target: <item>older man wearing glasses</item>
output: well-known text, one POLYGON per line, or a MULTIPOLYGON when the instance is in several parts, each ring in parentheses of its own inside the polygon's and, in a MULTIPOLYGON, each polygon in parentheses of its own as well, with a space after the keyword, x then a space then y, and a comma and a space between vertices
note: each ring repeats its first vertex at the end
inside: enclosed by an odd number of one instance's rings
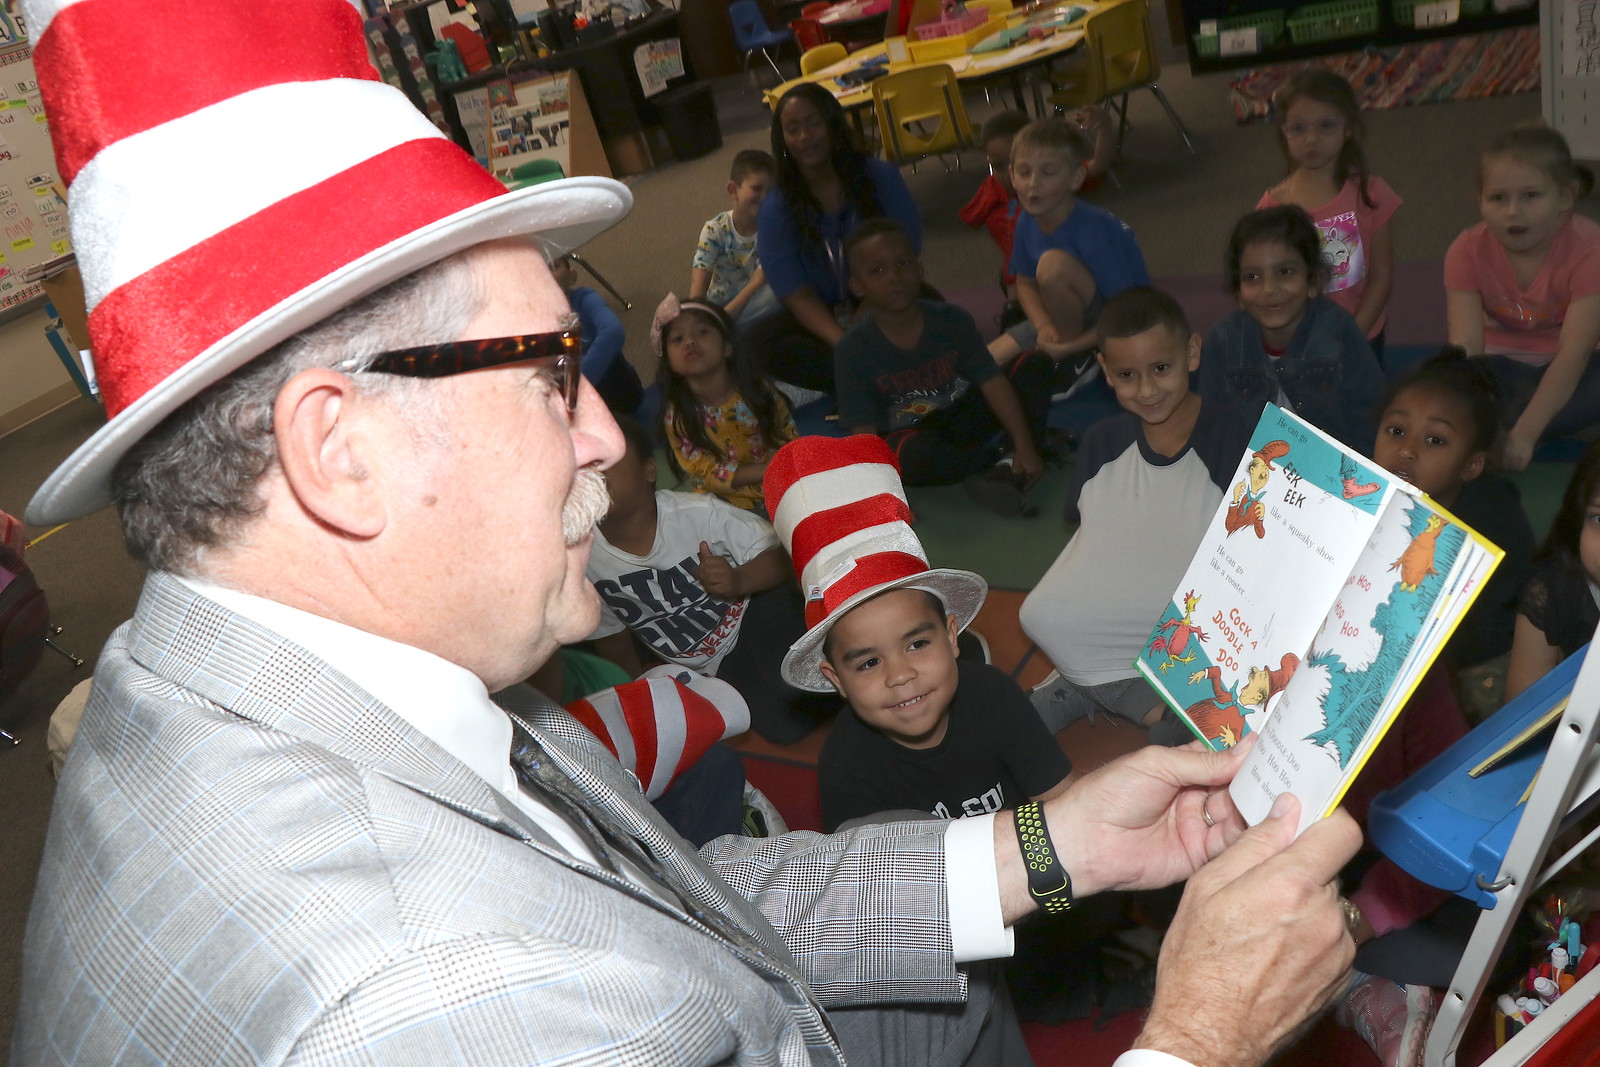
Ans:
POLYGON ((593 626, 599 603, 583 574, 593 525, 607 504, 600 472, 621 453, 618 430, 580 374, 566 303, 545 266, 545 251, 575 246, 627 212, 629 193, 610 180, 578 179, 508 194, 369 70, 357 11, 344 0, 214 1, 152 19, 147 1, 35 0, 26 10, 86 281, 93 345, 111 419, 40 488, 29 515, 54 522, 115 503, 129 549, 151 572, 135 616, 109 640, 57 801, 27 937, 14 1063, 921 1063, 1025 1061, 960 963, 1007 952, 1010 925, 1037 909, 1068 910, 1072 895, 1193 878, 1167 945, 1155 1007, 1131 1063, 1257 1063, 1343 979, 1352 950, 1330 881, 1359 836, 1341 815, 1289 844, 1293 818, 1245 832, 1223 790, 1238 760, 1199 752, 1148 752, 1084 779, 1029 824, 1029 857, 1054 840, 1049 891, 1035 889, 1010 819, 884 825, 842 835, 718 840, 697 854, 657 817, 610 755, 554 705, 511 717, 489 699, 593 626), (193 62, 153 83, 124 57, 130 34, 178 34, 193 62), (207 181, 219 158, 229 161, 229 182, 207 181))

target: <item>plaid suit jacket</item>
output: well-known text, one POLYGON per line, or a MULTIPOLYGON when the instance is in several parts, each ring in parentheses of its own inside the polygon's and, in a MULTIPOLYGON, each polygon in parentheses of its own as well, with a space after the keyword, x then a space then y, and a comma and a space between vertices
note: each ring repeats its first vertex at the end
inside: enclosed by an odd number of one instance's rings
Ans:
POLYGON ((818 1005, 960 999, 966 982, 952 961, 943 878, 943 826, 920 822, 829 837, 801 832, 770 840, 722 839, 698 855, 662 822, 608 752, 553 704, 523 719, 589 799, 635 832, 706 911, 724 914, 762 946, 742 948, 704 923, 562 853, 522 812, 398 716, 293 642, 231 613, 164 575, 151 576, 134 618, 111 637, 98 666, 93 696, 60 784, 28 928, 13 1063, 247 1064, 826 1063, 841 1058, 818 1005))

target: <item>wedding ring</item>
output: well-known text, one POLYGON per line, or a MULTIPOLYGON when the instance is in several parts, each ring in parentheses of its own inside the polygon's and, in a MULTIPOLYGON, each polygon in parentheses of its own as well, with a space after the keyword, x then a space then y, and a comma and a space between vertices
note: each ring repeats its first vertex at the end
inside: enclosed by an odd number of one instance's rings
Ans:
POLYGON ((1211 793, 1208 791, 1205 795, 1202 802, 1202 816, 1207 827, 1211 828, 1215 826, 1215 822, 1213 818, 1209 813, 1207 805, 1211 793))
POLYGON ((1347 930, 1354 941, 1357 936, 1357 932, 1363 920, 1363 915, 1359 907, 1342 895, 1338 897, 1338 902, 1342 912, 1347 930))

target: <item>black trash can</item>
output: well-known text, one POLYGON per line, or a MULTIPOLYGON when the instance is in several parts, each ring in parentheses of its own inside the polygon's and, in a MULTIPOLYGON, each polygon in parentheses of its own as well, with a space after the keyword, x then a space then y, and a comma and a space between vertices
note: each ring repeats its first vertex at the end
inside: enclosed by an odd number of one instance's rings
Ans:
POLYGON ((662 126, 673 155, 680 160, 694 159, 719 149, 723 143, 710 82, 697 82, 667 91, 649 100, 660 112, 662 126))

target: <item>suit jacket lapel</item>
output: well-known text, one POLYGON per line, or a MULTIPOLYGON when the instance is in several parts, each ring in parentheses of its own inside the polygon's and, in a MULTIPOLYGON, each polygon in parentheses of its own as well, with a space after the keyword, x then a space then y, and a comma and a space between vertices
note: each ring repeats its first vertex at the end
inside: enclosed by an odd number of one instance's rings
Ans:
POLYGON ((482 779, 381 702, 298 644, 200 595, 167 574, 153 573, 147 580, 129 637, 130 654, 143 666, 186 687, 232 713, 290 737, 312 743, 419 792, 471 818, 522 839, 536 841, 559 859, 567 856, 551 836, 482 779))
MULTIPOLYGON (((298 644, 202 596, 169 575, 154 573, 148 578, 128 636, 131 654, 141 665, 188 688, 206 700, 282 734, 317 745, 417 791, 473 819, 532 844, 549 857, 658 907, 661 902, 625 880, 577 861, 527 815, 392 710, 298 644)), ((796 968, 781 939, 762 915, 690 854, 694 851, 661 819, 613 756, 564 710, 543 700, 518 720, 541 741, 597 812, 603 812, 621 830, 635 837, 706 910, 726 917, 770 950, 768 964, 792 973, 796 968)))

